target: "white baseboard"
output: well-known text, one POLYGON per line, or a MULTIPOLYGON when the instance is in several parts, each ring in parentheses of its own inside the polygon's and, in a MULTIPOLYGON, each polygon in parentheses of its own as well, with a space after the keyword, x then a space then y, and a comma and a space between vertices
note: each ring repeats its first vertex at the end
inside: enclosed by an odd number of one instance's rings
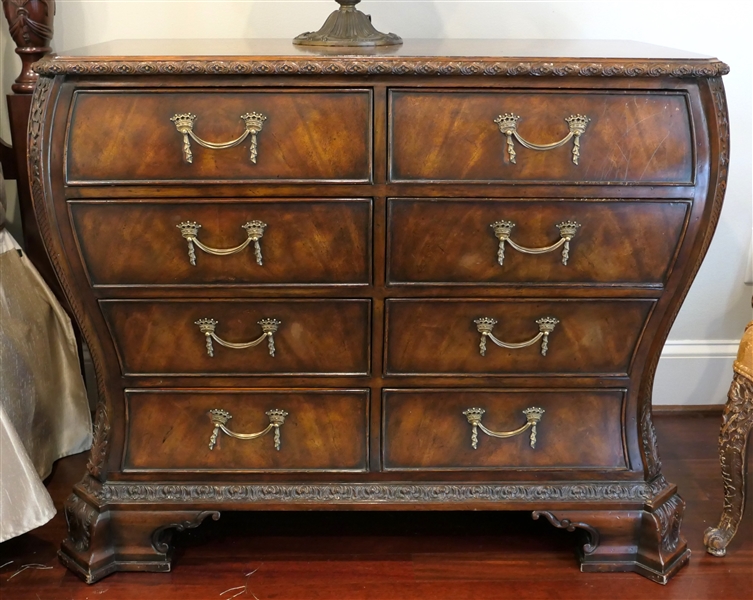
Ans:
POLYGON ((657 370, 653 392, 653 405, 678 405, 682 406, 724 404, 732 376, 732 366, 738 350, 739 340, 671 340, 665 344, 657 370))

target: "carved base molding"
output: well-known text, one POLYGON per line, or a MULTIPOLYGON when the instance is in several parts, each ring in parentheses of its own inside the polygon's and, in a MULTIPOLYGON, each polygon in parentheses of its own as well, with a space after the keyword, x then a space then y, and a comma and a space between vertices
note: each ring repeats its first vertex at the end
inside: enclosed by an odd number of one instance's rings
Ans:
POLYGON ((180 510, 137 510, 133 511, 102 509, 92 505, 90 498, 81 497, 75 491, 66 502, 64 507, 68 528, 68 534, 58 553, 61 562, 89 584, 93 583, 114 572, 129 571, 167 572, 171 569, 172 552, 171 537, 174 532, 197 527, 210 515, 216 521, 221 514, 216 511, 180 510))
POLYGON ((531 502, 592 502, 605 503, 626 502, 647 505, 668 486, 662 478, 655 483, 635 482, 577 482, 537 484, 531 483, 491 484, 424 484, 408 483, 302 484, 181 484, 109 482, 100 486, 88 479, 80 485, 101 504, 125 504, 163 502, 168 503, 277 504, 281 503, 338 504, 358 503, 412 504, 531 502))
POLYGON ((686 541, 679 533, 685 505, 679 494, 673 494, 652 510, 623 511, 575 510, 534 511, 533 519, 543 516, 556 527, 569 531, 582 530, 588 534, 589 540, 578 550, 581 572, 636 572, 658 583, 666 584, 677 571, 689 561, 690 553, 686 541))
POLYGON ((498 502, 498 508, 519 509, 529 506, 547 507, 533 512, 534 520, 542 516, 559 529, 585 532, 588 537, 578 553, 583 572, 635 571, 659 583, 665 583, 688 560, 690 553, 679 531, 685 504, 675 492, 675 487, 660 477, 653 485, 643 483, 575 484, 453 485, 419 484, 245 485, 181 485, 117 483, 102 484, 88 476, 82 483, 76 486, 65 507, 69 533, 59 553, 62 562, 86 581, 92 583, 116 571, 169 571, 172 558, 172 532, 196 527, 210 515, 216 521, 221 514, 216 510, 199 510, 207 505, 236 504, 235 509, 253 510, 273 504, 288 503, 311 507, 339 504, 359 504, 366 510, 383 506, 399 509, 407 504, 440 505, 450 502, 478 502, 483 509, 498 502))

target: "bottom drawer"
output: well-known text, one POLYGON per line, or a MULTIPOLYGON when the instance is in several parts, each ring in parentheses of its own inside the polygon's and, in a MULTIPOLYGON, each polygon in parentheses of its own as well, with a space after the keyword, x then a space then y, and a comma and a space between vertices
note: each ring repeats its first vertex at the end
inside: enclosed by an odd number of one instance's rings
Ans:
POLYGON ((126 394, 127 408, 127 429, 123 471, 367 471, 367 422, 369 395, 368 390, 277 390, 221 391, 128 390, 126 394), (239 434, 247 439, 234 438, 232 434, 239 434))
POLYGON ((466 469, 575 468, 595 468, 626 469, 627 464, 622 432, 625 390, 547 390, 543 391, 467 390, 384 390, 382 412, 383 466, 385 470, 429 469, 434 470, 466 469), (498 434, 514 434, 501 439, 485 432, 483 428, 498 434), (543 413, 536 411, 523 412, 530 408, 543 409, 543 413), (484 411, 463 413, 475 407, 484 411), (480 422, 474 434, 473 420, 480 422))

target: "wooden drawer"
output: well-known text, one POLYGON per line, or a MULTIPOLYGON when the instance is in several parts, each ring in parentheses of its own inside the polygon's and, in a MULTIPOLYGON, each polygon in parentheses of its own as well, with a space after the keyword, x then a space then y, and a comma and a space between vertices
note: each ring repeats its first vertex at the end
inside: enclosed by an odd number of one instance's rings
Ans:
POLYGON ((580 283, 602 285, 661 285, 666 281, 685 230, 690 204, 685 201, 576 201, 554 200, 545 201, 466 199, 394 199, 389 201, 388 232, 388 282, 394 283, 462 284, 467 283, 580 283), (505 228, 514 244, 533 250, 561 244, 546 254, 531 255, 517 250, 507 241, 499 241, 496 231, 505 239, 505 228), (570 222, 576 222, 578 227, 567 229, 570 222), (501 242, 504 256, 499 256, 501 242))
POLYGON ((365 375, 369 373, 371 300, 222 300, 192 299, 171 301, 103 300, 100 305, 111 332, 124 374, 143 375, 253 375, 268 374, 279 375, 326 374, 365 375), (269 346, 269 338, 262 338, 266 330, 262 320, 274 319, 280 322, 272 337, 274 351, 269 346), (233 344, 245 344, 252 341, 258 341, 255 347, 239 348, 224 347, 220 340, 233 344), (211 339, 206 335, 211 330, 218 337, 211 339))
POLYGON ((342 200, 306 200, 277 199, 261 202, 190 200, 179 202, 73 202, 69 205, 79 246, 92 283, 95 287, 121 285, 262 285, 369 284, 371 279, 371 201, 366 199, 342 200), (203 250, 183 235, 183 230, 190 234, 193 223, 197 241, 213 250, 232 249, 244 243, 249 244, 234 254, 217 256, 203 250), (259 256, 251 237, 256 237, 253 220, 264 224, 258 244, 259 256))
POLYGON ((434 470, 457 469, 538 469, 593 468, 624 469, 628 466, 622 433, 625 390, 546 390, 528 391, 445 389, 441 390, 385 390, 383 397, 383 466, 385 470, 427 469, 434 470), (477 427, 476 449, 473 448, 473 427, 464 412, 473 407, 486 411, 479 417, 483 426, 496 433, 512 432, 528 424, 528 416, 522 412, 530 408, 544 409, 536 426, 535 440, 532 448, 532 427, 506 439, 492 437, 477 427))
POLYGON ((626 375, 646 322, 655 304, 654 300, 509 300, 503 299, 489 300, 462 299, 458 300, 387 300, 387 331, 385 371, 389 374, 483 375, 534 374, 541 376, 556 374, 593 374, 626 375), (481 334, 484 324, 476 321, 483 318, 496 320, 490 333, 503 342, 513 344, 534 341, 531 345, 517 349, 500 347, 481 334), (553 318, 558 321, 549 335, 534 340, 547 326, 546 318, 553 318), (480 346, 485 339, 484 356, 480 346))
POLYGON ((694 182, 694 144, 686 95, 675 92, 562 92, 430 91, 396 90, 390 93, 391 179, 395 181, 471 181, 486 182, 512 180, 552 182, 635 183, 690 184, 694 182), (585 115, 590 120, 581 135, 570 139, 559 147, 545 151, 526 148, 515 137, 511 137, 514 156, 509 152, 507 138, 494 119, 511 114, 517 116, 516 131, 525 141, 543 145, 561 141, 570 134, 569 116, 585 115), (579 141, 578 164, 574 164, 575 138, 579 141))
POLYGON ((206 390, 177 391, 173 390, 139 391, 130 389, 126 394, 127 428, 123 467, 127 471, 205 471, 367 471, 368 411, 369 399, 368 390, 236 390, 225 392, 206 390), (221 423, 232 433, 248 434, 264 432, 278 415, 267 415, 268 411, 284 411, 283 422, 279 427, 279 449, 275 449, 275 427, 256 439, 235 439, 217 426, 221 423), (209 410, 224 411, 213 416, 209 410))
POLYGON ((365 90, 335 91, 286 89, 270 91, 235 91, 167 92, 163 90, 131 92, 78 92, 74 100, 67 143, 67 183, 193 182, 234 181, 342 181, 365 182, 371 179, 372 118, 372 92, 365 90), (258 113, 266 117, 256 135, 256 155, 252 150, 252 133, 232 148, 214 149, 203 147, 195 139, 187 138, 192 163, 186 160, 184 137, 171 118, 184 113, 195 115, 192 132, 200 139, 213 143, 225 143, 236 139, 248 130, 242 115, 258 113))

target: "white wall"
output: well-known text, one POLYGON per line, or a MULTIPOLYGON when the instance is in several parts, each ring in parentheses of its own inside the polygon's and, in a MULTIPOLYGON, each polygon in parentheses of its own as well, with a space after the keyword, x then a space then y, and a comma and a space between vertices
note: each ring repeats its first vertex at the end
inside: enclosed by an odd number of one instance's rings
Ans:
MULTIPOLYGON (((735 344, 751 315, 750 300, 753 289, 743 283, 749 270, 753 203, 751 194, 753 58, 753 23, 745 2, 730 0, 655 0, 648 2, 635 0, 563 2, 544 1, 364 0, 360 8, 372 15, 376 27, 409 38, 532 38, 631 39, 714 55, 731 65, 731 74, 725 78, 732 129, 730 176, 726 200, 715 238, 704 263, 673 328, 657 374, 654 402, 664 404, 706 404, 723 402, 730 377, 735 344)), ((58 52, 112 39, 153 38, 292 37, 303 31, 317 29, 335 5, 332 0, 201 0, 193 1, 159 0, 58 0, 53 45, 58 52)), ((2 95, 7 94, 19 67, 4 21, 0 43, 2 71, 2 95)), ((7 115, 4 102, 0 102, 0 135, 8 139, 7 115)))

